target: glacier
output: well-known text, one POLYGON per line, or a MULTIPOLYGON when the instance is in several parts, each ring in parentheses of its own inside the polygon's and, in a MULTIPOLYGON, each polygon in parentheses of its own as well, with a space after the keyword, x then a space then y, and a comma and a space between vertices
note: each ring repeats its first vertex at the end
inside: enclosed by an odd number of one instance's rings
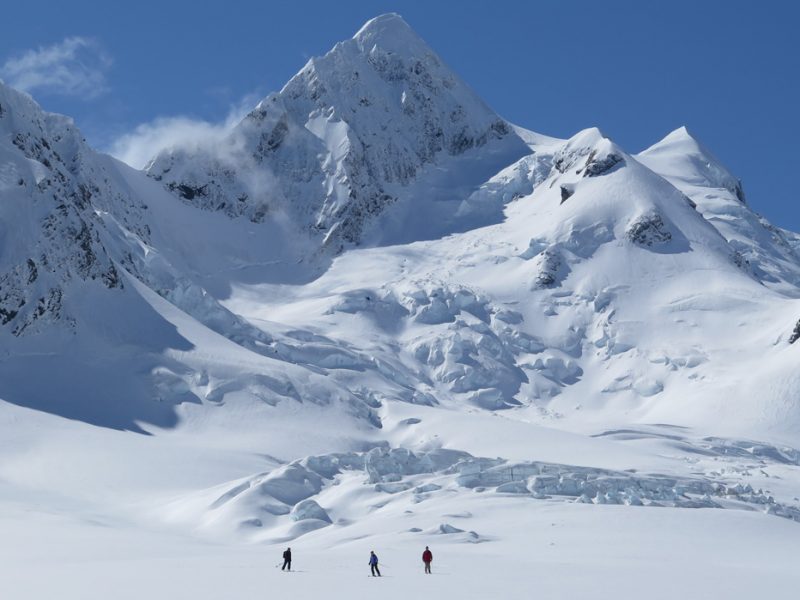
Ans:
POLYGON ((268 95, 222 138, 163 149, 141 171, 92 149, 70 118, 44 112, 32 97, 0 83, 0 532, 0 578, 16 598, 211 597, 269 589, 308 596, 365 594, 366 555, 375 548, 394 580, 380 592, 389 598, 424 592, 466 597, 592 596, 599 597, 790 597, 800 517, 800 343, 800 235, 767 222, 738 179, 683 126, 639 153, 629 153, 595 127, 558 140, 508 122, 486 105, 397 14, 376 17, 325 55, 311 60, 279 91, 268 95), (290 543, 303 579, 289 581, 266 567, 290 543), (429 544, 436 555, 433 581, 419 580, 414 554, 429 544))

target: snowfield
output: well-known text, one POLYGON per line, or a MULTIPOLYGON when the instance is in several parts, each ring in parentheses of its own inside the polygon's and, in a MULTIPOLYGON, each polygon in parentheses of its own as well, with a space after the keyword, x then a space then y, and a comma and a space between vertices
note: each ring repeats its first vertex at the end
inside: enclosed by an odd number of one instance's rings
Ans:
MULTIPOLYGON (((260 469, 279 481, 286 470, 276 458, 231 449, 233 433, 215 435, 209 445, 210 430, 159 432, 153 436, 96 428, 19 408, 4 409, 4 432, 21 423, 48 432, 48 439, 33 444, 30 433, 3 438, 2 511, 0 522, 6 543, 0 545, 3 585, 13 598, 124 598, 161 597, 217 598, 221 595, 287 594, 401 598, 413 593, 437 593, 447 597, 529 597, 533 593, 559 598, 585 594, 600 598, 743 597, 758 595, 789 599, 795 584, 794 558, 800 548, 794 522, 766 514, 763 506, 742 499, 748 492, 712 498, 724 508, 673 508, 668 500, 662 507, 583 503, 548 490, 548 498, 495 485, 505 479, 484 477, 485 488, 459 484, 454 473, 404 476, 397 492, 384 482, 381 492, 364 471, 345 470, 316 497, 334 523, 310 523, 313 519, 267 522, 264 516, 281 501, 263 492, 254 503, 238 500, 229 493, 254 478, 242 474, 260 469), (384 579, 368 579, 367 556, 372 548, 380 555, 384 579), (276 566, 286 545, 292 546, 294 574, 281 573, 276 566), (433 575, 425 577, 419 557, 426 544, 434 551, 433 575), (257 510, 269 532, 243 521, 257 510), (225 476, 237 478, 220 486, 225 476)), ((650 465, 657 473, 627 475, 640 482, 619 484, 616 489, 632 488, 673 471, 692 481, 746 481, 789 499, 797 491, 796 462, 769 449, 733 446, 723 440, 692 442, 676 431, 618 432, 594 438, 523 426, 513 446, 523 453, 525 437, 531 437, 530 453, 553 460, 564 447, 563 461, 573 453, 610 470, 625 465, 650 465)), ((297 499, 296 488, 286 484, 271 490, 284 500, 297 499)), ((521 468, 514 481, 526 481, 529 472, 521 468)), ((290 440, 275 442, 290 449, 290 440)), ((436 427, 445 437, 448 427, 436 427)))
POLYGON ((406 598, 413 593, 465 598, 793 598, 800 545, 800 307, 800 236, 770 224, 752 209, 741 182, 683 127, 639 154, 630 154, 594 128, 560 141, 508 123, 486 106, 397 15, 382 15, 305 67, 280 91, 265 98, 224 140, 168 149, 140 172, 91 149, 68 118, 44 113, 31 98, 0 83, 0 590, 13 599, 212 598, 262 595, 406 598), (369 550, 380 555, 383 579, 367 578, 369 550), (427 544, 434 552, 433 575, 423 575, 420 555, 427 544), (276 568, 286 546, 294 549, 293 573, 276 568))

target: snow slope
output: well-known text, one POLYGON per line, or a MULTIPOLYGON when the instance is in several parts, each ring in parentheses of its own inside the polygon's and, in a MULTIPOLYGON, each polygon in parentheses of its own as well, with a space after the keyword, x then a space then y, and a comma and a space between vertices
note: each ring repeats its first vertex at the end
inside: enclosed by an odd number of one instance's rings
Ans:
POLYGON ((531 593, 626 598, 791 596, 800 512, 800 409, 797 234, 778 229, 750 209, 739 181, 682 127, 640 154, 631 155, 594 128, 560 141, 509 124, 483 103, 397 15, 383 15, 303 68, 281 91, 264 99, 221 144, 169 149, 141 172, 90 149, 68 118, 43 112, 31 98, 0 84, 0 534, 0 579, 15 598, 206 597, 261 591, 352 597, 378 586, 389 599, 414 593, 528 598, 531 593), (363 580, 370 548, 384 559, 385 581, 363 580), (271 564, 291 543, 297 574, 277 574, 271 564), (434 576, 423 580, 418 557, 426 544, 434 550, 434 576))
POLYGON ((640 161, 654 171, 664 177, 693 200, 704 217, 715 226, 728 241, 736 254, 736 259, 743 267, 747 268, 766 285, 780 289, 784 294, 795 295, 798 282, 798 254, 792 242, 794 235, 782 231, 748 208, 741 183, 706 149, 683 127, 674 131, 661 141, 638 155, 640 161))

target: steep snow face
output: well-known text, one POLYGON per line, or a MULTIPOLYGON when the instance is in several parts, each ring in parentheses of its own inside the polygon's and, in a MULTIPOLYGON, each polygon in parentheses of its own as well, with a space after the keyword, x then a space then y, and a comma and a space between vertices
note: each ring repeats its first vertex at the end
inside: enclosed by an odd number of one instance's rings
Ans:
MULTIPOLYGON (((44 112, 31 98, 0 85, 0 157, 2 168, 0 177, 2 232, 2 295, 0 299, 0 324, 16 336, 32 331, 31 326, 44 320, 75 327, 77 305, 65 311, 68 288, 77 294, 88 289, 123 290, 126 271, 186 309, 191 309, 189 302, 181 302, 179 296, 189 296, 190 281, 160 255, 155 246, 163 247, 164 233, 145 202, 149 191, 133 185, 124 176, 129 170, 114 160, 96 153, 86 145, 80 133, 68 118, 44 112)), ((236 320, 231 316, 226 328, 229 332, 236 320)), ((145 180, 138 174, 134 179, 145 180)))
POLYGON ((168 427, 176 425, 176 406, 203 398, 212 403, 238 395, 257 396, 268 405, 311 398, 313 403, 372 426, 378 425, 370 408, 354 394, 301 365, 288 364, 294 344, 279 344, 270 334, 223 307, 205 288, 194 267, 205 259, 204 270, 230 269, 255 255, 262 260, 271 248, 269 241, 219 215, 212 215, 183 205, 146 176, 90 149, 68 118, 43 112, 30 97, 0 85, 0 348, 0 397, 7 401, 107 427, 140 430, 139 421, 168 427), (217 359, 207 358, 210 348, 217 348, 217 359), (230 367, 233 361, 250 367, 230 367), (192 350, 203 348, 200 358, 192 350))
POLYGON ((0 326, 17 336, 37 328, 46 321, 73 322, 72 317, 64 308, 69 288, 86 283, 115 291, 123 287, 122 277, 110 256, 103 239, 102 213, 112 212, 128 227, 146 238, 148 232, 140 217, 144 207, 140 199, 124 194, 109 181, 108 174, 68 118, 43 112, 28 96, 0 84, 0 241, 0 326))
POLYGON ((266 97, 219 145, 169 150, 154 158, 146 172, 187 202, 206 209, 222 211, 233 217, 244 216, 256 223, 288 215, 293 236, 299 231, 319 238, 337 250, 348 244, 391 241, 391 236, 381 227, 370 228, 376 218, 398 203, 401 216, 413 212, 418 224, 437 220, 436 229, 415 234, 437 235, 457 228, 458 216, 448 203, 445 210, 437 210, 437 200, 463 200, 470 190, 531 150, 505 121, 488 108, 397 15, 389 14, 369 21, 352 39, 338 44, 325 56, 312 59, 280 92, 266 97), (422 200, 410 189, 427 175, 436 178, 441 189, 422 200), (458 173, 444 182, 442 173, 458 173))
POLYGON ((708 221, 728 240, 738 263, 765 284, 782 292, 796 297, 800 295, 800 261, 794 234, 780 230, 750 208, 746 203, 742 185, 706 148, 695 139, 685 127, 681 127, 636 157, 639 161, 665 178, 689 197, 708 221))
POLYGON ((684 125, 670 133, 661 141, 639 154, 644 163, 658 164, 658 171, 664 178, 679 180, 692 185, 725 189, 742 204, 746 203, 743 189, 740 181, 730 173, 712 153, 693 137, 684 125))

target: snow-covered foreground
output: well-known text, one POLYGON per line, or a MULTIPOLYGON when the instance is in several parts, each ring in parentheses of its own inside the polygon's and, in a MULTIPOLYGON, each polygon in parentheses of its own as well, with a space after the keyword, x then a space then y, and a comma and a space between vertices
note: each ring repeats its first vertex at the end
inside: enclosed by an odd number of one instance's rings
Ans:
POLYGON ((254 507, 229 492, 260 472, 283 484, 258 490, 258 505, 277 505, 274 495, 303 494, 275 474, 284 473, 287 460, 269 453, 335 443, 309 434, 303 439, 282 439, 280 417, 259 436, 238 435, 229 413, 224 429, 214 414, 185 414, 188 431, 154 431, 152 436, 99 428, 0 403, 3 432, 0 469, 0 575, 4 597, 19 599, 193 598, 246 597, 265 594, 336 598, 367 597, 406 598, 411 594, 436 594, 441 597, 592 598, 792 598, 794 593, 800 526, 792 520, 766 513, 770 508, 738 485, 767 490, 777 504, 796 505, 800 484, 799 456, 773 448, 716 439, 697 439, 685 430, 653 426, 590 437, 478 413, 438 418, 437 409, 413 406, 385 416, 388 429, 426 426, 419 436, 459 439, 473 454, 511 454, 516 472, 509 477, 508 465, 463 470, 424 468, 415 474, 391 474, 396 463, 376 462, 378 473, 344 467, 314 495, 332 523, 307 518, 261 529, 246 521, 254 507), (585 479, 613 493, 638 490, 644 505, 582 503, 570 489, 541 490, 521 465, 524 456, 542 466, 558 464, 563 471, 589 473, 585 479), (694 493, 690 481, 730 484, 728 490, 712 498, 714 508, 703 508, 703 495, 694 493), (368 578, 367 557, 371 549, 381 556, 383 579, 368 578), (295 573, 281 573, 276 566, 286 545, 293 548, 295 573), (434 575, 424 576, 419 555, 427 544, 434 552, 434 575), (683 491, 679 500, 650 484, 661 478, 672 478, 668 489, 683 491), (471 442, 458 434, 468 429, 474 432, 471 442), (400 426, 415 414, 421 423, 400 426))
POLYGON ((441 515, 453 505, 420 507, 413 515, 394 515, 381 522, 388 531, 372 537, 366 527, 353 526, 293 543, 295 573, 281 573, 277 567, 284 545, 245 546, 209 543, 140 528, 117 527, 54 513, 4 506, 0 520, 5 542, 0 547, 0 572, 4 597, 27 600, 57 597, 68 600, 167 598, 216 599, 222 597, 377 598, 398 599, 428 595, 444 598, 570 598, 633 599, 795 597, 796 560, 800 547, 795 527, 759 514, 709 510, 637 509, 615 506, 556 505, 509 499, 491 506, 475 497, 460 504, 461 512, 474 511, 469 519, 441 515), (493 530, 496 539, 479 545, 447 540, 448 536, 407 534, 408 525, 437 523, 444 518, 455 524, 493 530), (368 577, 367 557, 374 548, 383 563, 381 580, 368 577), (420 556, 425 544, 434 550, 433 575, 423 575, 420 556))

